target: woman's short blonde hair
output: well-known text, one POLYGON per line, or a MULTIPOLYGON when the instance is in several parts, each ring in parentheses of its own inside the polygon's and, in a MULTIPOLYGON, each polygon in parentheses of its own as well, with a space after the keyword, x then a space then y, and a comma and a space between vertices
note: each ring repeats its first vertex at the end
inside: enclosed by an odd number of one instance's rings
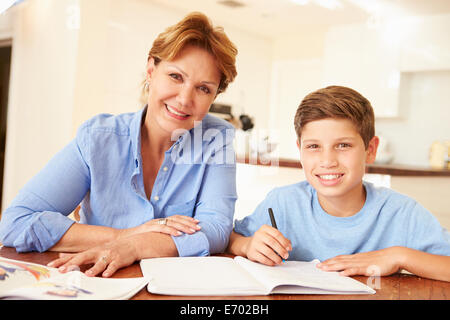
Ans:
MULTIPOLYGON (((175 59, 180 52, 188 45, 192 45, 200 47, 212 54, 216 60, 217 66, 221 74, 221 78, 217 94, 225 91, 229 84, 233 81, 237 74, 235 63, 238 50, 225 33, 222 27, 214 27, 208 17, 202 13, 198 12, 192 12, 176 24, 169 27, 156 38, 148 55, 148 60, 153 58, 156 64, 163 60, 169 61, 175 59)), ((144 86, 144 95, 148 94, 144 86)))

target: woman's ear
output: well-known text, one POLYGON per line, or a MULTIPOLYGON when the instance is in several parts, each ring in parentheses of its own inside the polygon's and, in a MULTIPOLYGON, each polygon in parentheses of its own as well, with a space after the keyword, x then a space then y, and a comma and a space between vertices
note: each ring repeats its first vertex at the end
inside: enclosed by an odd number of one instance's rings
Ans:
POLYGON ((369 142, 368 149, 367 147, 366 154, 366 164, 371 164, 375 161, 378 147, 379 143, 379 138, 376 136, 374 136, 369 142))
POLYGON ((155 71, 155 61, 153 57, 150 57, 150 58, 147 63, 146 72, 146 80, 149 84, 151 79, 154 69, 155 71))

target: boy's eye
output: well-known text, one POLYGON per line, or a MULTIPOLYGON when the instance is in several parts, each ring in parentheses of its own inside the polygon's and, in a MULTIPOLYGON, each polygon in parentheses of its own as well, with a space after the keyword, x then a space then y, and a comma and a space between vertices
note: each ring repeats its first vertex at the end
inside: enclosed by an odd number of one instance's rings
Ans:
POLYGON ((346 143, 339 143, 338 146, 339 150, 340 149, 350 148, 351 146, 350 144, 346 143))
POLYGON ((317 144, 309 144, 311 145, 307 145, 306 148, 309 149, 315 149, 319 148, 319 145, 317 144))

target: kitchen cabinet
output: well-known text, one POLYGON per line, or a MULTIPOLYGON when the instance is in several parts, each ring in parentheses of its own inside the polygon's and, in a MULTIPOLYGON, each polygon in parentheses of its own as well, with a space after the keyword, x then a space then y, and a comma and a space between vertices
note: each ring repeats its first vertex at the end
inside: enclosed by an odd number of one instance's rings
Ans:
MULTIPOLYGON (((398 165, 369 165, 364 179, 377 185, 391 188, 414 199, 432 213, 444 227, 450 230, 450 198, 448 194, 450 187, 450 170, 440 169, 432 169, 419 167, 398 165)), ((237 185, 238 199, 236 203, 235 218, 240 219, 252 213, 258 204, 263 201, 268 192, 274 188, 299 182, 306 179, 299 160, 283 159, 262 162, 240 156, 237 160, 237 185)))
POLYGON ((397 117, 399 113, 400 61, 400 42, 397 38, 400 34, 390 33, 384 28, 370 28, 364 24, 339 26, 331 28, 325 38, 325 43, 323 67, 323 81, 325 85, 341 85, 350 87, 358 91, 371 102, 376 117, 397 117))

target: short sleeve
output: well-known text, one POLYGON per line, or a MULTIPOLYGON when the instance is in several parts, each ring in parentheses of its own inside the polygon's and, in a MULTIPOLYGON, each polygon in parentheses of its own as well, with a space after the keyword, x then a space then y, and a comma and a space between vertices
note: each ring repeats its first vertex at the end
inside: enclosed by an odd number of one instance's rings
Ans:
POLYGON ((443 228, 437 219, 431 213, 418 203, 415 202, 411 207, 410 218, 408 228, 407 246, 414 249, 434 254, 450 256, 450 244, 447 230, 443 228))
POLYGON ((276 221, 277 219, 276 213, 280 211, 277 204, 276 197, 276 191, 272 189, 267 195, 265 199, 259 204, 251 215, 247 216, 240 220, 235 220, 234 227, 234 231, 246 237, 251 236, 264 224, 271 225, 271 223, 268 211, 269 208, 273 208, 274 213, 276 221))

